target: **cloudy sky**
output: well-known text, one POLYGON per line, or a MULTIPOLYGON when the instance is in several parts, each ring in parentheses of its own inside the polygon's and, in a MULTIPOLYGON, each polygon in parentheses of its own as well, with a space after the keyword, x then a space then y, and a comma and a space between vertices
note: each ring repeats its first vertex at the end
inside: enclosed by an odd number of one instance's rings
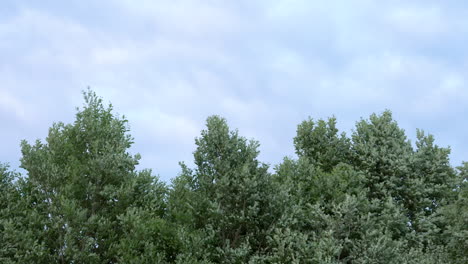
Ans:
POLYGON ((226 117, 231 127, 239 129, 241 135, 261 141, 261 160, 273 165, 294 154, 292 141, 298 123, 310 116, 315 119, 335 115, 342 130, 350 133, 356 121, 387 109, 392 110, 395 118, 414 142, 417 127, 435 135, 437 145, 451 146, 453 166, 468 158, 468 48, 468 5, 461 1, 391 1, 351 0, 333 1, 294 0, 190 0, 36 1, 3 0, 0 9, 0 162, 9 162, 14 169, 19 166, 21 138, 30 141, 44 138, 53 122, 74 120, 75 107, 83 104, 81 92, 89 86, 130 120, 131 132, 136 142, 131 151, 142 153, 141 168, 151 168, 166 182, 179 173, 178 161, 191 162, 195 138, 203 128, 207 115, 218 114, 226 117))

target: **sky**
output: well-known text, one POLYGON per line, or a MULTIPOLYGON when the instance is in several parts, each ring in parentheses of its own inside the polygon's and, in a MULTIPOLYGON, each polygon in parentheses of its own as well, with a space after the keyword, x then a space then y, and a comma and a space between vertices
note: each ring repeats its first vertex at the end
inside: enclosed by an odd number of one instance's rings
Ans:
POLYGON ((309 117, 317 119, 335 116, 340 129, 350 135, 356 121, 388 109, 413 142, 418 127, 434 135, 437 145, 452 148, 451 161, 455 167, 468 158, 468 48, 468 4, 463 1, 448 0, 382 1, 360 0, 324 1, 302 0, 158 0, 69 1, 3 0, 0 9, 0 162, 8 162, 14 170, 20 166, 20 140, 33 141, 46 138, 50 126, 56 121, 73 122, 77 107, 83 106, 82 91, 89 87, 107 102, 112 102, 117 113, 128 117, 132 136, 136 139, 130 152, 142 154, 139 168, 149 168, 165 182, 178 175, 180 160, 192 165, 195 138, 204 127, 207 116, 215 114, 225 117, 232 129, 239 129, 240 135, 260 141, 260 160, 274 167, 286 156, 294 157, 293 139, 298 124, 309 117))

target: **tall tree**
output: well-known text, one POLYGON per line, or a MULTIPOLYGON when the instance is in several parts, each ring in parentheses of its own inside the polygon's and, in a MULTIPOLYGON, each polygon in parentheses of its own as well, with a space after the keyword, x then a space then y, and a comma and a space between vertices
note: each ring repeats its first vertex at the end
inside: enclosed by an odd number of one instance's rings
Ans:
POLYGON ((285 158, 270 175, 268 165, 259 161, 259 142, 241 137, 237 130, 231 130, 225 119, 214 115, 207 119, 206 127, 195 141, 194 168, 181 163, 182 171, 168 187, 148 170, 136 171, 139 156, 128 153, 133 141, 125 118, 114 114, 112 106, 104 106, 101 98, 87 90, 83 109, 79 109, 73 124, 56 123, 50 129, 45 142, 36 141, 33 145, 23 141, 21 166, 27 173, 24 177, 0 163, 0 263, 297 263, 402 263, 456 263, 468 263, 468 183, 468 162, 455 169, 449 164, 450 149, 437 146, 433 136, 418 130, 414 149, 389 110, 358 122, 350 140, 338 131, 335 118, 315 122, 310 118, 299 125, 294 142, 298 159, 285 158))
POLYGON ((298 125, 296 138, 294 138, 294 142, 296 153, 299 157, 306 157, 316 166, 327 172, 331 171, 336 165, 342 162, 348 162, 350 153, 350 140, 346 137, 345 133, 338 134, 338 130, 336 127, 336 118, 332 117, 327 120, 320 120, 315 122, 310 118, 298 125))
POLYGON ((468 263, 468 162, 463 162, 463 164, 457 168, 457 175, 458 183, 454 192, 457 198, 443 208, 442 207, 440 221, 444 223, 446 226, 443 234, 438 234, 436 235, 442 237, 443 243, 447 245, 448 250, 450 254, 450 262, 455 264, 468 263))
MULTIPOLYGON (((135 167, 138 163, 139 155, 132 156, 128 150, 134 141, 128 133, 127 120, 114 115, 112 105, 105 107, 101 99, 89 90, 84 94, 85 107, 76 114, 76 121, 72 124, 56 123, 50 129, 45 143, 38 141, 32 146, 23 140, 21 165, 28 173, 28 180, 34 189, 44 197, 36 203, 42 204, 40 210, 35 207, 36 213, 41 215, 45 222, 43 229, 46 234, 41 242, 45 244, 51 256, 55 256, 55 261, 62 263, 78 262, 95 263, 113 263, 118 261, 119 253, 115 247, 126 232, 120 220, 122 215, 126 215, 129 208, 142 206, 148 196, 144 193, 152 189, 140 190, 142 186, 146 188, 157 186, 151 194, 155 195, 166 191, 158 183, 153 181, 147 172, 136 172, 135 167)), ((150 209, 155 210, 154 217, 163 212, 163 201, 156 201, 152 197, 150 209)))
POLYGON ((390 196, 399 201, 403 199, 409 170, 408 168, 409 160, 413 152, 410 142, 407 138, 403 129, 399 128, 397 122, 393 120, 391 112, 387 110, 380 115, 372 114, 368 120, 362 120, 356 124, 356 129, 352 136, 352 143, 353 163, 358 170, 364 171, 367 175, 366 186, 369 190, 370 198, 385 199, 385 197, 390 196))
POLYGON ((191 222, 191 226, 195 229, 201 229, 213 233, 211 244, 205 246, 215 249, 207 254, 212 254, 211 260, 217 262, 242 262, 247 261, 254 251, 262 248, 265 243, 267 231, 276 217, 274 202, 274 191, 267 165, 258 161, 258 141, 249 141, 243 137, 239 136, 238 132, 230 130, 225 119, 215 116, 207 118, 207 129, 202 131, 200 137, 195 140, 197 148, 194 153, 195 169, 191 170, 184 166, 182 174, 174 181, 174 191, 171 196, 172 202, 172 212, 177 217, 185 216, 191 222))
POLYGON ((37 212, 43 211, 44 207, 42 202, 46 197, 25 179, 21 178, 19 174, 8 170, 8 166, 0 165, 1 188, 0 199, 1 203, 0 212, 0 263, 49 263, 55 260, 50 254, 44 241, 47 236, 47 230, 43 229, 47 223, 47 219, 37 212))
POLYGON ((418 231, 428 231, 425 229, 433 227, 423 223, 428 223, 428 217, 436 213, 441 206, 453 199, 456 177, 455 170, 451 167, 449 159, 450 148, 442 148, 433 143, 436 141, 432 135, 427 135, 421 130, 417 130, 416 150, 411 158, 410 171, 407 178, 405 197, 405 206, 408 210, 408 214, 412 222, 412 226, 418 231))

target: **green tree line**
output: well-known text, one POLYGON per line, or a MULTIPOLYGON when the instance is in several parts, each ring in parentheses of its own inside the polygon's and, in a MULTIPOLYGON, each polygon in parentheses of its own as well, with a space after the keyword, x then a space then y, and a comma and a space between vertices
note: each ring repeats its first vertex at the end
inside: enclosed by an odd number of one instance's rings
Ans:
POLYGON ((468 263, 468 162, 453 168, 449 160, 450 149, 437 146, 433 136, 418 129, 416 141, 413 145, 388 111, 359 120, 350 136, 338 131, 335 117, 324 120, 307 119, 298 125, 294 142, 297 158, 286 158, 272 169, 258 159, 259 143, 241 136, 238 131, 230 128, 225 119, 218 116, 208 117, 205 128, 195 140, 194 167, 181 163, 181 172, 167 185, 149 170, 136 170, 140 156, 128 153, 134 139, 129 134, 128 120, 113 112, 112 105, 105 105, 100 97, 88 89, 84 94, 85 106, 77 111, 75 120, 72 124, 53 123, 45 141, 21 142, 21 167, 27 175, 21 175, 4 164, 0 164, 0 263, 326 263, 330 264, 353 263, 468 263))

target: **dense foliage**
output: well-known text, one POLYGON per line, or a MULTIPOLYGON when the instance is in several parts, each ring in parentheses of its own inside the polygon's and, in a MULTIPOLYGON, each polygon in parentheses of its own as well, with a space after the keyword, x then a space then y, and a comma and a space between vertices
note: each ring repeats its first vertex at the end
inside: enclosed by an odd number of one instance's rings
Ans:
POLYGON ((181 163, 181 173, 167 186, 148 170, 139 171, 135 168, 140 157, 127 152, 133 143, 125 117, 115 116, 111 105, 107 106, 91 90, 84 93, 85 107, 77 112, 75 122, 71 124, 56 123, 50 129, 45 142, 21 143, 21 166, 28 174, 23 176, 0 163, 0 263, 337 263, 468 263, 468 162, 454 169, 449 162, 450 149, 437 146, 432 135, 417 130, 417 141, 413 145, 388 111, 357 122, 351 137, 338 131, 335 118, 317 121, 309 119, 299 124, 294 142, 297 158, 286 158, 272 170, 258 159, 259 143, 240 136, 237 130, 230 130, 225 119, 218 116, 208 117, 205 129, 195 141, 194 168, 181 163))

